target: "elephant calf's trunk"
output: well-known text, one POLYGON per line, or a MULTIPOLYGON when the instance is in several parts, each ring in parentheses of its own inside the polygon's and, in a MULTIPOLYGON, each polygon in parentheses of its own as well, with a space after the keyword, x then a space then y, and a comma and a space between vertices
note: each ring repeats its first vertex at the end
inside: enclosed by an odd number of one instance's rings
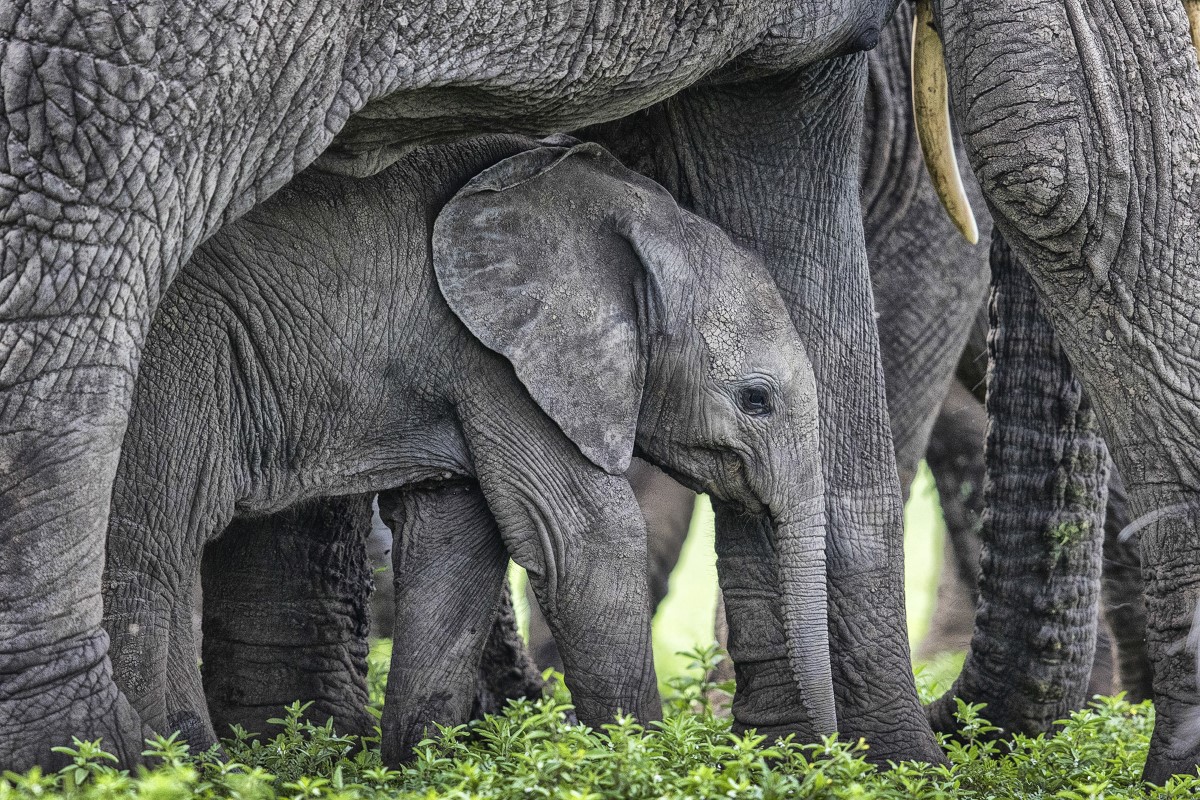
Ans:
POLYGON ((794 677, 802 688, 802 699, 815 735, 836 734, 837 726, 831 668, 828 629, 828 602, 826 584, 824 494, 819 492, 815 497, 790 509, 801 513, 775 522, 775 540, 780 566, 781 604, 788 658, 794 677))

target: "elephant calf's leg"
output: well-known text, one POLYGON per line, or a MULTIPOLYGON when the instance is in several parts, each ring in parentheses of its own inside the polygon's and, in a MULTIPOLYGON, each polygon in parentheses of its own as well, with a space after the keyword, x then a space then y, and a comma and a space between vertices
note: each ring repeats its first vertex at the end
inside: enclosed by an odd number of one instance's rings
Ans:
POLYGON ((510 589, 505 581, 499 610, 484 648, 479 668, 477 696, 471 714, 472 718, 500 712, 510 699, 536 699, 542 695, 545 683, 518 630, 510 589))
MULTIPOLYGON (((647 539, 647 579, 650 593, 651 613, 655 613, 669 591, 670 577, 679 559, 690 529, 696 494, 671 478, 658 468, 638 458, 633 458, 626 475, 646 523, 647 539)), ((529 609, 529 645, 539 666, 563 671, 562 660, 547 623, 538 606, 530 583, 526 592, 529 609)))
POLYGON ((951 691, 933 704, 929 712, 935 729, 954 730, 955 697, 989 704, 984 715, 1008 732, 1039 733, 1083 704, 1094 657, 1100 588, 1100 548, 1106 498, 1108 456, 1092 410, 1039 306, 1029 275, 997 235, 992 250, 993 280, 987 404, 991 420, 986 447, 987 470, 979 603, 974 634, 964 670, 951 691))
POLYGON ((481 660, 500 605, 509 560, 494 519, 476 484, 391 492, 380 496, 380 514, 393 530, 393 565, 396 594, 393 648, 382 727, 382 752, 385 763, 397 765, 411 759, 415 745, 432 729, 433 723, 452 725, 468 722, 477 700, 481 660))
POLYGON ((279 716, 282 708, 295 700, 314 701, 307 715, 318 722, 332 716, 340 733, 368 734, 374 725, 367 711, 366 659, 371 577, 365 546, 371 519, 370 496, 321 499, 263 518, 237 520, 205 550, 202 570, 204 594, 203 651, 205 689, 214 726, 221 735, 235 722, 254 732, 267 732, 267 719, 279 716))

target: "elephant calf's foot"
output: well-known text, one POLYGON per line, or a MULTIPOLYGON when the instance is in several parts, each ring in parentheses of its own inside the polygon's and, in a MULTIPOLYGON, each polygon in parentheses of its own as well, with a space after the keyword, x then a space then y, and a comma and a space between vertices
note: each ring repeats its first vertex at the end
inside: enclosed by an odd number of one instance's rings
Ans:
POLYGON ((52 752, 53 747, 71 745, 73 736, 83 740, 100 740, 105 750, 117 756, 121 766, 130 767, 141 762, 146 739, 152 732, 144 727, 138 715, 113 681, 110 665, 106 657, 94 662, 90 668, 74 671, 89 652, 104 651, 107 639, 100 633, 84 643, 46 655, 48 666, 41 670, 27 667, 16 673, 6 669, 8 657, 0 655, 0 769, 22 771, 39 764, 47 771, 70 762, 68 756, 52 752))

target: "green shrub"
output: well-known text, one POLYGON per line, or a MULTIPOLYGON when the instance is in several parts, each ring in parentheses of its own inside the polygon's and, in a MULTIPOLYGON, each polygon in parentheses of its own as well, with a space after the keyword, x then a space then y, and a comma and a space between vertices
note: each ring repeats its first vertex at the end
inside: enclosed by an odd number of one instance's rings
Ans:
MULTIPOLYGON (((147 755, 159 765, 131 773, 114 768, 115 759, 94 742, 79 742, 61 750, 73 764, 50 776, 37 770, 0 777, 0 800, 340 800, 512 798, 559 798, 577 800, 675 798, 762 799, 779 798, 880 799, 997 798, 1169 798, 1194 796, 1200 789, 1200 778, 1179 777, 1163 788, 1144 787, 1139 778, 1154 718, 1150 704, 1132 705, 1119 698, 1098 699, 1088 710, 1071 715, 1056 735, 996 742, 979 708, 960 704, 962 740, 944 742, 949 765, 902 764, 880 771, 863 760, 865 745, 833 741, 804 745, 788 739, 772 743, 753 733, 733 734, 729 720, 713 713, 712 699, 723 690, 702 677, 717 656, 714 649, 692 652, 692 677, 674 681, 664 721, 646 728, 626 716, 596 730, 566 722, 571 700, 559 681, 552 694, 536 702, 514 702, 502 714, 441 731, 441 736, 421 742, 415 762, 401 771, 385 769, 378 758, 377 739, 338 736, 331 726, 305 722, 303 704, 292 704, 274 724, 278 730, 269 738, 238 730, 224 744, 224 759, 215 751, 193 755, 175 736, 148 741, 147 755)), ((950 662, 921 671, 917 682, 927 694, 946 687, 957 665, 950 662)), ((374 701, 383 695, 379 667, 386 668, 386 653, 372 654, 374 701)))

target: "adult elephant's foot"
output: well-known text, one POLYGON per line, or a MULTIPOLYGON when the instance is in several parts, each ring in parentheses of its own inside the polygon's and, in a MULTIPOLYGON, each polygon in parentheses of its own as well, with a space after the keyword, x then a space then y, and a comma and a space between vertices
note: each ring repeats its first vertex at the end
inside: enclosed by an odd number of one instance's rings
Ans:
POLYGON ((1150 651, 1155 666, 1154 683, 1155 725, 1143 774, 1145 781, 1162 786, 1174 775, 1195 775, 1200 761, 1200 707, 1197 696, 1197 662, 1195 651, 1186 645, 1199 587, 1194 584, 1189 590, 1180 591, 1173 597, 1155 597, 1153 591, 1147 592, 1147 606, 1152 619, 1170 619, 1175 625, 1167 624, 1148 632, 1150 651))
POLYGON ((52 747, 72 745, 72 736, 84 741, 100 739, 104 749, 116 755, 122 765, 127 767, 139 763, 150 731, 144 728, 138 716, 114 683, 107 655, 107 637, 102 631, 62 645, 52 651, 45 651, 22 658, 0 653, 0 759, 0 768, 21 772, 37 764, 48 770, 69 762, 69 757, 53 752, 52 747))
POLYGON ((71 738, 98 739, 127 766, 138 762, 145 735, 140 720, 116 686, 108 656, 109 639, 101 628, 101 585, 107 516, 132 379, 128 365, 108 368, 124 355, 110 352, 73 371, 61 366, 42 376, 35 373, 47 363, 56 365, 75 356, 65 344, 83 337, 68 321, 50 320, 23 326, 0 321, 0 768, 21 770, 37 764, 47 767, 64 760, 50 751, 52 747, 71 744, 71 738))
MULTIPOLYGON (((1155 697, 1156 721, 1142 778, 1150 784, 1163 785, 1175 775, 1196 775, 1200 762, 1200 708, 1189 703, 1155 697)), ((1193 662, 1191 670, 1196 669, 1193 662)))
POLYGON ((1200 543, 1196 540, 1198 500, 1170 487, 1156 487, 1145 492, 1152 510, 1135 507, 1134 526, 1145 525, 1141 530, 1143 573, 1146 577, 1145 608, 1148 622, 1146 642, 1153 667, 1153 696, 1155 711, 1155 725, 1143 777, 1148 781, 1162 785, 1174 774, 1195 775, 1200 761, 1200 688, 1197 683, 1200 667, 1194 638, 1200 633, 1196 612, 1200 605, 1200 543))

